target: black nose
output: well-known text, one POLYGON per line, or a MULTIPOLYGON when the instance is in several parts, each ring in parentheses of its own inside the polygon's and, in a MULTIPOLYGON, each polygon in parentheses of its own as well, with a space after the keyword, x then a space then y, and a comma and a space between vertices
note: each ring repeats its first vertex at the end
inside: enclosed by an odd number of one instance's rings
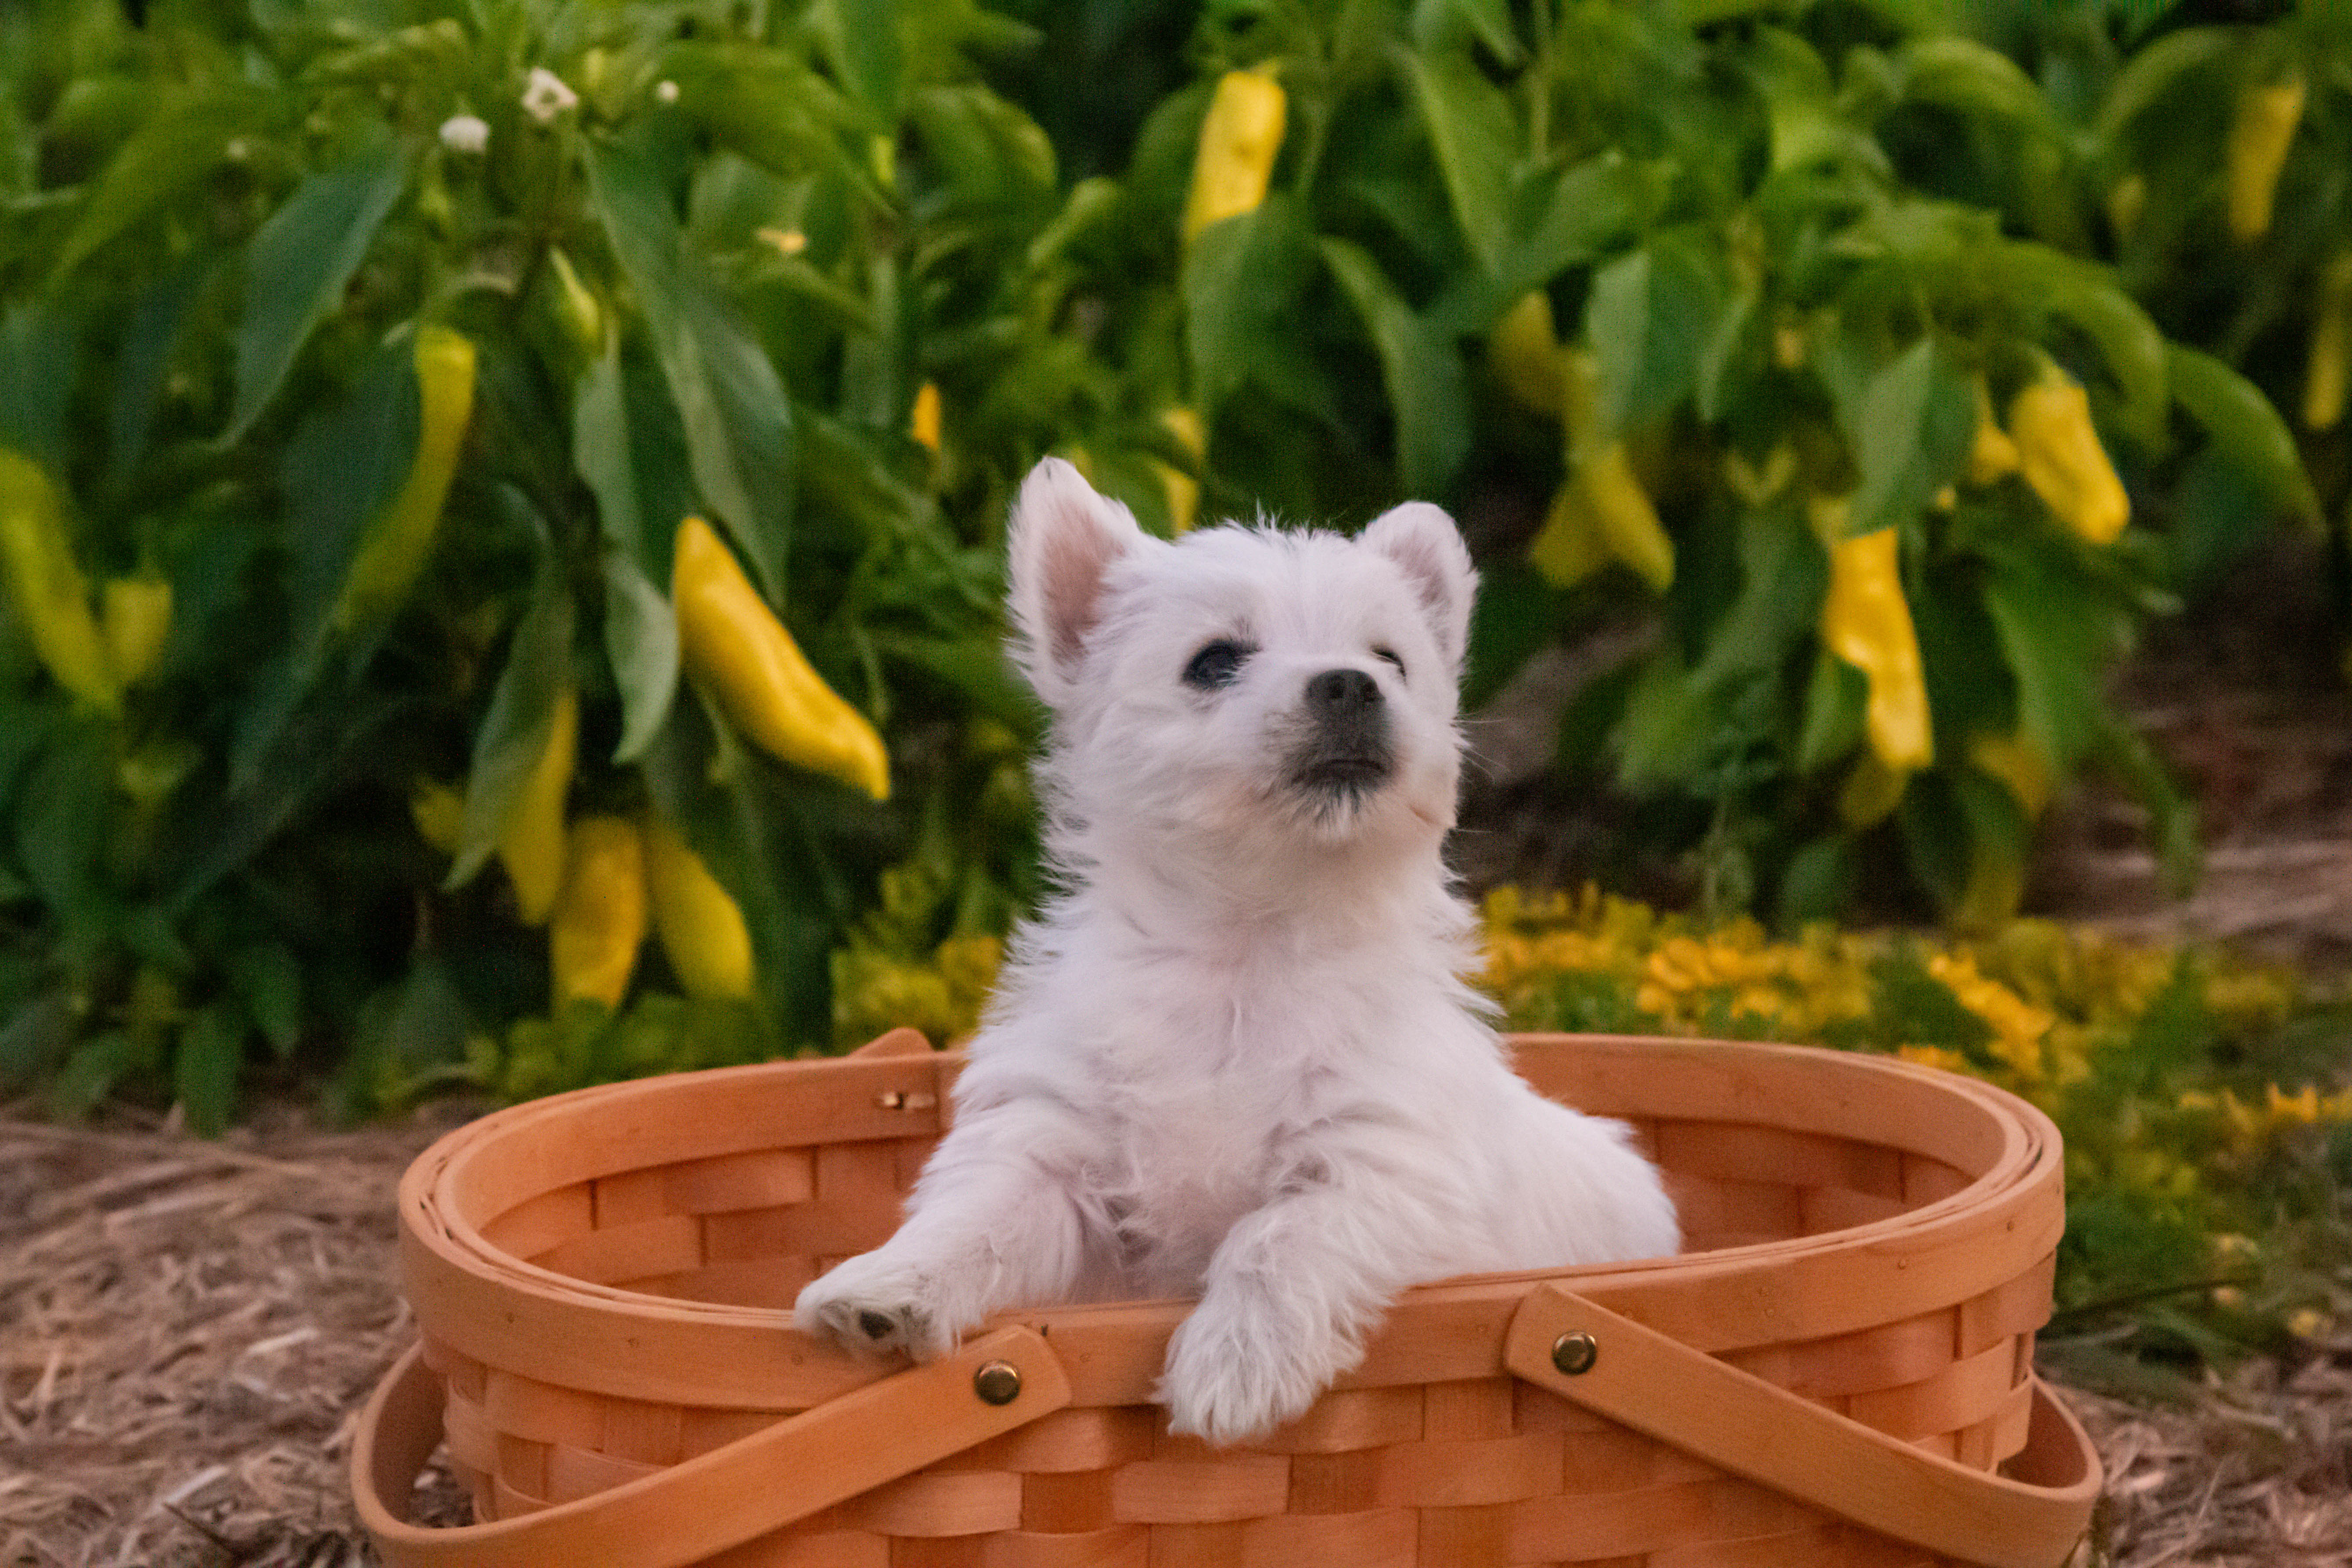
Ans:
POLYGON ((1337 717, 1360 714, 1380 707, 1382 699, 1377 684, 1370 674, 1356 668, 1332 668, 1315 675, 1307 683, 1306 695, 1309 709, 1323 716, 1337 717))

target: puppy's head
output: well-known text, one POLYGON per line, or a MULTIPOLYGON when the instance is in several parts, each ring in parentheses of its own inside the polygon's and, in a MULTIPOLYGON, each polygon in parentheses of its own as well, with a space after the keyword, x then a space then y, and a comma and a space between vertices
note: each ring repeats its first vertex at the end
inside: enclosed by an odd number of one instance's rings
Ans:
POLYGON ((1460 763, 1454 713, 1476 576, 1453 522, 1437 507, 1412 502, 1382 515, 1357 537, 1229 526, 1195 531, 1171 544, 1143 534, 1125 508, 1097 494, 1069 464, 1048 458, 1024 482, 1009 525, 1010 597, 1018 660, 1055 717, 1055 745, 1046 775, 1065 827, 1100 841, 1106 834, 1149 839, 1155 852, 1223 854, 1431 844, 1451 826, 1460 763))

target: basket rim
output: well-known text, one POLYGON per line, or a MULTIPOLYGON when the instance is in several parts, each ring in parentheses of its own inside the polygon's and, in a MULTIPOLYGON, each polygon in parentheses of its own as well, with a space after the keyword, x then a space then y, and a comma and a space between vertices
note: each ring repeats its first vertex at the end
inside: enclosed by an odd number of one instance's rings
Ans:
MULTIPOLYGON (((1904 1286, 1918 1299, 1900 1313, 1864 1310, 1826 1289, 1769 1338, 1818 1338, 1956 1303, 1980 1290, 1988 1268, 2010 1278, 2045 1259, 2064 1224, 2058 1131, 2036 1107, 1988 1083, 1897 1058, 1802 1046, 1643 1037, 1545 1034, 1505 1037, 1517 1053, 1561 1049, 1721 1063, 1777 1061, 1828 1068, 1866 1084, 1875 1076, 1926 1086, 1986 1120, 2000 1133, 1997 1157, 1956 1193, 1895 1215, 1818 1234, 1632 1262, 1464 1276, 1408 1289, 1391 1310, 1486 1319, 1542 1281, 1556 1279, 1707 1351, 1739 1349, 1744 1342, 1720 1321, 1722 1292, 1738 1289, 1765 1320, 1773 1317, 1773 1279, 1810 1264, 1843 1261, 1904 1286), (1967 1263, 1968 1279, 1954 1283, 1954 1259, 1967 1263)), ((499 1110, 448 1133, 418 1157, 400 1183, 401 1254, 410 1297, 428 1333, 467 1354, 489 1348, 479 1335, 541 1367, 551 1365, 530 1342, 547 1334, 572 1345, 563 1363, 577 1371, 581 1337, 635 1344, 643 1333, 698 1333, 771 1348, 772 1374, 743 1376, 725 1353, 693 1358, 728 1374, 693 1383, 693 1401, 761 1408, 782 1396, 826 1396, 884 1374, 888 1368, 857 1361, 784 1327, 789 1315, 774 1308, 678 1300, 579 1279, 518 1258, 491 1244, 452 1194, 473 1155, 496 1141, 523 1136, 598 1110, 614 1099, 656 1097, 689 1079, 718 1088, 746 1077, 843 1072, 942 1080, 961 1064, 960 1053, 780 1061, 593 1087, 499 1110), (486 1310, 504 1312, 504 1331, 473 1321, 486 1310)), ((1102 1341, 1106 1386, 1136 1384, 1134 1345, 1162 1343, 1192 1303, 1172 1300, 1029 1309, 998 1316, 1054 1332, 1057 1345, 1102 1341)), ((677 1378, 608 1368, 608 1391, 625 1397, 678 1398, 677 1378)), ((1376 1367, 1339 1381, 1341 1388, 1385 1381, 1394 1367, 1376 1367)))

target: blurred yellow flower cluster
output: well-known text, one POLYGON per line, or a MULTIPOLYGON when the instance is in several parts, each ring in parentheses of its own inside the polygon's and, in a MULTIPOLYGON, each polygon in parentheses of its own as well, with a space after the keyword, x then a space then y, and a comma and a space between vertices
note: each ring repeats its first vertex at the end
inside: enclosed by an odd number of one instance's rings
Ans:
POLYGON ((2259 1151, 2292 1129, 2352 1123, 2352 1088, 2326 1095, 2309 1083, 2294 1094, 2284 1093, 2277 1084, 2269 1084, 2261 1103, 2241 1100, 2231 1089, 2184 1091, 2178 1099, 2181 1110, 2207 1114, 2218 1123, 2233 1152, 2243 1153, 2259 1151))
POLYGON ((915 1026, 939 1045, 959 1043, 974 1032, 1001 963, 1002 942, 991 934, 972 933, 952 936, 940 942, 926 961, 914 961, 876 947, 853 942, 832 954, 836 1044, 857 1044, 899 1026, 915 1026))

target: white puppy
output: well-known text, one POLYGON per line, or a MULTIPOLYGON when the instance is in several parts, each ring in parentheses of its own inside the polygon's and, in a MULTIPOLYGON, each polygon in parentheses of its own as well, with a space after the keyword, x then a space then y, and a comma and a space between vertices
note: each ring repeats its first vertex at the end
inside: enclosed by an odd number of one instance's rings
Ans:
POLYGON ((1010 522, 1010 601, 1020 663, 1054 717, 1054 743, 1040 768, 1061 892, 1025 931, 955 1092, 955 1123, 921 1173, 902 1227, 884 1247, 840 1264, 801 1293, 796 1321, 856 1349, 936 1357, 992 1312, 1011 1306, 1160 1295, 1201 1298, 1173 1339, 1159 1392, 1175 1429, 1223 1444, 1254 1437, 1298 1415, 1360 1356, 1392 1295, 1408 1285, 1464 1272, 1543 1268, 1664 1255, 1678 1247, 1674 1206, 1622 1127, 1545 1101, 1514 1075, 1462 973, 1472 964, 1471 918, 1441 861, 1461 768, 1455 699, 1476 578, 1454 524, 1437 507, 1407 503, 1374 521, 1359 538, 1226 526, 1160 542, 1060 460, 1046 460, 1024 482, 1010 522))

